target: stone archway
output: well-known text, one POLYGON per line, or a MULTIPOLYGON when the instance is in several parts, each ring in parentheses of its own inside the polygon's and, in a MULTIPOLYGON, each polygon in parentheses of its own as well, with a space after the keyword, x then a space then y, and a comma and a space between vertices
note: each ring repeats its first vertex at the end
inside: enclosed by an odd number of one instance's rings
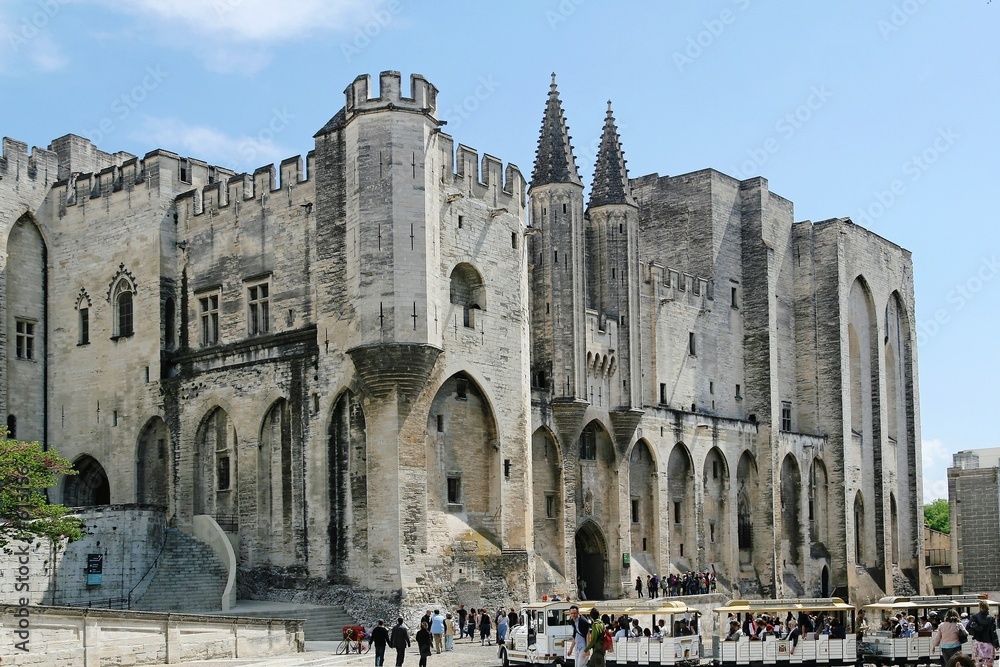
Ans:
POLYGON ((102 465, 95 459, 88 455, 83 455, 76 460, 73 465, 74 470, 78 471, 77 475, 65 477, 63 496, 63 505, 70 507, 82 507, 104 505, 109 505, 111 501, 110 486, 107 475, 102 465))
POLYGON ((136 453, 136 503, 168 506, 170 479, 170 437, 168 427, 162 418, 154 417, 147 422, 140 435, 136 453))
POLYGON ((605 589, 608 567, 608 559, 606 541, 599 528, 592 521, 587 521, 578 529, 575 539, 576 548, 577 580, 578 594, 580 598, 584 600, 584 591, 579 590, 580 584, 585 582, 585 593, 586 599, 600 600, 605 598, 605 589))

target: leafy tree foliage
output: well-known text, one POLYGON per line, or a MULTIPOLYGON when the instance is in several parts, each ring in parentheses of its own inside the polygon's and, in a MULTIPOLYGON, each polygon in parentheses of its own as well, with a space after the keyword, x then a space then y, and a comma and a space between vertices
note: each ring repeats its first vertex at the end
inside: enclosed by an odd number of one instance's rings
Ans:
POLYGON ((8 429, 0 425, 0 548, 10 554, 10 543, 16 541, 32 542, 40 537, 57 541, 67 537, 71 542, 83 536, 81 519, 68 515, 68 510, 62 505, 50 504, 45 495, 44 490, 56 484, 59 475, 76 474, 70 462, 51 450, 45 452, 40 443, 20 441, 8 438, 8 429))
POLYGON ((925 522, 931 529, 945 533, 950 533, 950 507, 947 499, 936 499, 932 503, 924 505, 924 512, 925 522))

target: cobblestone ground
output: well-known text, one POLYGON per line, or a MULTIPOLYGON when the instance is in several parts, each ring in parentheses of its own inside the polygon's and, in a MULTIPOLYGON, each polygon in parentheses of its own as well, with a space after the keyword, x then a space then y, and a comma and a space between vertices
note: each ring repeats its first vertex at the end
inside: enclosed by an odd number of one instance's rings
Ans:
MULTIPOLYGON (((335 655, 336 642, 307 642, 307 651, 303 653, 260 659, 238 659, 186 662, 180 665, 191 667, 280 667, 374 666, 374 649, 363 655, 335 655)), ((453 650, 431 655, 427 660, 428 667, 464 667, 473 666, 496 667, 500 665, 496 645, 481 646, 478 640, 472 642, 464 639, 457 642, 453 650)), ((406 653, 403 667, 417 667, 419 660, 415 642, 406 653)), ((396 655, 395 649, 387 649, 385 663, 386 667, 394 667, 396 655)))

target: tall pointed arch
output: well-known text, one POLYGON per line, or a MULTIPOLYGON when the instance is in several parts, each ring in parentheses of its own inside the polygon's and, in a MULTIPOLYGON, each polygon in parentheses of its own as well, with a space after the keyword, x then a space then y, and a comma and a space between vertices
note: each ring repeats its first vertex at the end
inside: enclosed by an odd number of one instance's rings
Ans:
POLYGON ((670 564, 682 572, 696 570, 700 565, 697 561, 697 503, 695 498, 694 467, 690 452, 684 442, 677 442, 671 450, 667 464, 667 482, 670 535, 670 564))
POLYGON ((648 574, 657 573, 657 548, 659 532, 659 480, 656 461, 651 447, 645 439, 640 439, 633 446, 628 458, 629 502, 629 518, 631 526, 631 551, 633 562, 633 567, 644 571, 648 574))
POLYGON ((565 587, 565 526, 566 522, 562 456, 555 435, 546 427, 539 427, 532 435, 531 445, 533 528, 536 571, 536 587, 540 596, 565 587))
POLYGON ((236 455, 238 442, 235 428, 226 411, 220 407, 214 407, 208 411, 197 429, 193 454, 193 489, 192 502, 194 515, 206 514, 224 518, 230 522, 235 521, 237 513, 237 492, 236 455))
POLYGON ((363 407, 357 396, 349 390, 345 390, 336 398, 327 431, 328 445, 328 484, 329 518, 327 529, 330 548, 329 575, 333 581, 344 582, 355 569, 367 567, 367 563, 351 564, 350 553, 365 553, 368 548, 368 528, 367 425, 363 407))
POLYGON ((740 566, 748 566, 753 564, 753 552, 755 540, 755 528, 753 518, 756 514, 755 510, 760 504, 758 474, 756 460, 748 449, 741 455, 737 469, 737 536, 740 566))
POLYGON ((728 542, 730 515, 729 502, 730 476, 728 464, 724 455, 718 447, 712 447, 706 456, 702 472, 703 488, 703 504, 704 510, 702 535, 705 543, 705 564, 721 564, 725 561, 726 546, 728 542))
POLYGON ((141 430, 136 449, 136 502, 142 504, 150 504, 166 506, 169 504, 171 446, 169 430, 164 420, 160 417, 152 417, 141 430))

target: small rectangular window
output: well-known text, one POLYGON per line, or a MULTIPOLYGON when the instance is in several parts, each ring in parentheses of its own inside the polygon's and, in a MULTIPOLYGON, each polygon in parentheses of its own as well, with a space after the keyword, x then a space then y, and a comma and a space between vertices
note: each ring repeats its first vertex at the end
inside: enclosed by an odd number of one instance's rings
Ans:
POLYGON ((738 308, 737 291, 737 287, 731 287, 731 307, 735 309, 738 308))
POLYGON ((113 410, 113 415, 112 426, 118 426, 118 412, 117 410, 113 410))
POLYGON ((161 438, 157 440, 157 456, 158 460, 163 460, 165 457, 165 452, 166 448, 165 443, 165 439, 161 438))
POLYGON ((640 523, 640 513, 639 498, 631 498, 631 523, 640 523))
POLYGON ((710 381, 710 387, 709 385, 710 394, 714 394, 714 382, 712 381, 710 381))
POLYGON ((709 524, 710 530, 710 542, 713 543, 715 542, 715 526, 714 522, 709 524))
POLYGON ((689 349, 689 355, 696 356, 696 349, 695 336, 694 332, 690 332, 689 335, 688 347, 689 349))
POLYGON ((457 225, 460 230, 463 226, 464 216, 462 215, 458 215, 457 224, 457 225))
POLYGON ((518 233, 516 232, 512 232, 511 235, 511 243, 512 249, 517 249, 518 247, 518 233))
POLYGON ((663 405, 667 404, 667 397, 666 393, 667 391, 667 387, 666 383, 659 383, 659 403, 663 405))
POLYGON ((444 416, 440 414, 436 416, 437 428, 438 433, 444 433, 444 416))
POLYGON ((792 411, 790 402, 782 402, 781 409, 781 430, 786 431, 792 431, 792 411))
POLYGON ((511 459, 505 459, 503 464, 504 474, 505 479, 510 479, 511 471, 512 467, 512 463, 511 459))
POLYGON ((714 460, 712 462, 712 475, 713 479, 718 479, 718 462, 714 460))
POLYGON ((227 456, 221 456, 218 460, 218 490, 228 490, 230 487, 230 458, 227 456))
POLYGON ((220 296, 218 292, 199 297, 199 312, 201 332, 201 346, 209 346, 217 344, 219 340, 219 310, 220 296))
POLYGON ((248 320, 248 332, 251 336, 269 333, 269 282, 264 282, 247 286, 248 320))
POLYGON ((16 332, 15 351, 17 359, 34 360, 35 332, 35 323, 25 320, 18 319, 16 322, 16 332))
POLYGON ((677 501, 673 502, 674 508, 674 524, 681 524, 681 502, 677 501))
POLYGON ((467 400, 468 381, 464 379, 458 379, 456 382, 456 399, 461 400, 467 400))
POLYGON ((549 493, 545 495, 546 518, 552 519, 556 518, 556 498, 555 494, 549 493))
POLYGON ((742 398, 741 391, 741 385, 737 384, 735 387, 735 398, 740 399, 742 398))
POLYGON ((458 475, 450 475, 447 479, 447 500, 448 504, 461 504, 461 477, 458 475))
POLYGON ((79 311, 79 336, 78 345, 85 345, 89 344, 89 308, 83 307, 79 311))
POLYGON ((642 540, 642 548, 643 552, 647 552, 647 538, 643 537, 642 540))

